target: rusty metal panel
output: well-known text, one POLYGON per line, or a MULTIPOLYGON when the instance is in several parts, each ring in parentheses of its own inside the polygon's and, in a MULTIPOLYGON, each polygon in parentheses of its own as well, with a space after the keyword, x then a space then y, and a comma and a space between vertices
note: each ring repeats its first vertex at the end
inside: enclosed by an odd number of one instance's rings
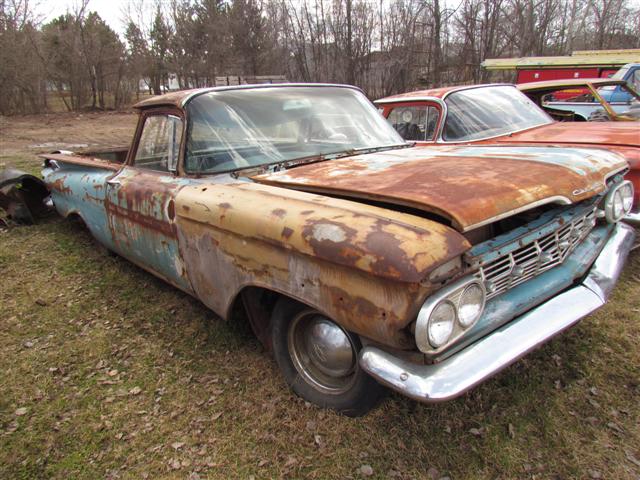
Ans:
POLYGON ((0 171, 0 208, 6 211, 8 217, 17 222, 30 224, 34 223, 36 219, 46 214, 48 210, 44 202, 49 195, 48 189, 40 179, 23 171, 12 168, 8 168, 0 171))
POLYGON ((627 167, 624 159, 612 153, 594 150, 570 150, 528 147, 502 149, 498 147, 440 147, 436 149, 418 148, 363 155, 298 167, 290 170, 257 176, 256 180, 267 184, 287 186, 302 190, 389 202, 437 214, 451 220, 456 228, 465 231, 541 202, 555 201, 566 204, 584 200, 605 189, 605 176, 613 170, 627 167))
POLYGON ((470 248, 464 237, 446 226, 421 218, 345 201, 245 182, 185 186, 176 196, 176 223, 182 254, 191 283, 198 297, 213 310, 225 316, 233 298, 245 285, 260 286, 284 293, 322 311, 348 329, 388 345, 404 348, 413 346, 413 339, 403 327, 413 320, 421 303, 433 287, 422 283, 429 271, 470 248))
POLYGON ((527 130, 483 142, 488 143, 504 142, 509 143, 542 143, 567 146, 591 146, 596 147, 625 146, 640 147, 640 130, 637 123, 587 122, 558 122, 538 128, 527 130))

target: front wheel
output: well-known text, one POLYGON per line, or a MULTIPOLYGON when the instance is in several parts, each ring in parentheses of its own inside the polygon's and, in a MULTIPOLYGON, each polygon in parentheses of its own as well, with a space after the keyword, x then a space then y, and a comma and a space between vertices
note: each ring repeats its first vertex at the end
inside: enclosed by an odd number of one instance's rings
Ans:
POLYGON ((272 316, 271 327, 272 342, 275 359, 287 383, 297 395, 308 401, 324 408, 331 408, 349 416, 359 416, 366 413, 377 404, 386 390, 358 366, 358 354, 362 346, 357 336, 345 330, 330 319, 313 309, 288 299, 281 299, 276 305, 272 316))

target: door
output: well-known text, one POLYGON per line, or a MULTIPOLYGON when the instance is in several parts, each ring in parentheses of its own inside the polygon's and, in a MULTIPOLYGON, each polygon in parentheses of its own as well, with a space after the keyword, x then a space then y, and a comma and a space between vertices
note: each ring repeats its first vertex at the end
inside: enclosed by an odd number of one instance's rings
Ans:
POLYGON ((164 113, 146 115, 138 134, 138 142, 130 156, 128 164, 107 182, 107 216, 115 250, 125 257, 183 290, 191 291, 179 250, 174 220, 175 215, 174 200, 176 193, 188 180, 176 177, 176 169, 181 143, 183 122, 179 117, 164 113))

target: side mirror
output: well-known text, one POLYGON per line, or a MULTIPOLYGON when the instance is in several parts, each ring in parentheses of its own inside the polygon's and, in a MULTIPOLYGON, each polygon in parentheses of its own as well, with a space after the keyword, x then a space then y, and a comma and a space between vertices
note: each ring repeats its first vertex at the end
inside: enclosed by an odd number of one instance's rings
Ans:
POLYGON ((167 167, 170 172, 175 173, 177 172, 177 168, 180 150, 180 142, 182 131, 182 122, 180 118, 170 114, 168 117, 170 132, 169 133, 170 142, 168 156, 168 163, 167 167))

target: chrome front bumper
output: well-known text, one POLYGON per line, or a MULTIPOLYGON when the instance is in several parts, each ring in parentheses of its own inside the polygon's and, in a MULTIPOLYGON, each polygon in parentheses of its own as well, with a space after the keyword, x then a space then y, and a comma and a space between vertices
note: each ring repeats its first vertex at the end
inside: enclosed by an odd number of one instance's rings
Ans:
POLYGON ((619 276, 635 237, 634 229, 620 222, 612 232, 604 247, 582 282, 529 311, 438 364, 424 365, 410 363, 373 346, 368 346, 362 349, 359 360, 361 367, 379 382, 417 401, 431 403, 448 400, 460 395, 492 376, 605 304, 619 276))
POLYGON ((640 226, 640 212, 636 212, 638 213, 629 213, 624 219, 624 221, 632 225, 636 226, 640 226))

